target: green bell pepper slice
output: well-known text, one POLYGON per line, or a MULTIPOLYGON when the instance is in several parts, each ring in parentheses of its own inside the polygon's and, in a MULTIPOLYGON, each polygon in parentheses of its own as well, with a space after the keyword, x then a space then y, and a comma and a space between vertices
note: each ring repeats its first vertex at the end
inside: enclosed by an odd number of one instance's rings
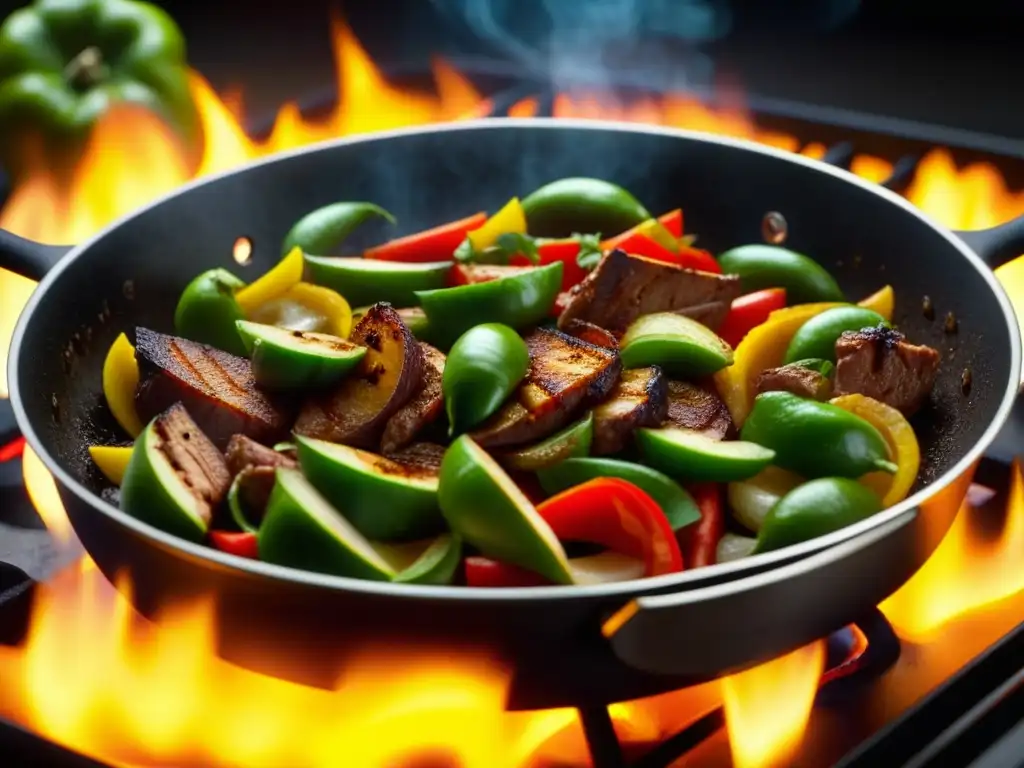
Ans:
POLYGON ((28 132, 51 139, 55 148, 85 138, 94 123, 116 102, 128 102, 148 108, 166 120, 187 142, 195 139, 199 127, 197 113, 190 93, 184 38, 172 19, 159 6, 134 0, 38 0, 8 16, 0 29, 0 146, 14 155, 16 139, 28 132))
POLYGON ((486 282, 451 288, 416 292, 416 296, 427 317, 432 338, 443 346, 448 346, 471 327, 484 323, 497 322, 519 330, 538 324, 546 319, 561 289, 563 265, 560 261, 549 265, 527 270, 515 275, 486 282))
POLYGON ((774 391, 758 395, 741 431, 741 439, 762 445, 775 451, 774 464, 808 478, 828 476, 855 478, 873 471, 897 472, 897 465, 890 461, 888 445, 879 431, 866 420, 834 405, 801 398, 788 392, 774 391))

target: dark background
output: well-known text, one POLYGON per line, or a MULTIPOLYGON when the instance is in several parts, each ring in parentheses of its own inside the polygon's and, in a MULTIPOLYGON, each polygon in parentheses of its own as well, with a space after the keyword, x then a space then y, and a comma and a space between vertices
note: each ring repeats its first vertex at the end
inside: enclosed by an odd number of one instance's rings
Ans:
MULTIPOLYGON (((1024 2, 931 0, 762 0, 758 2, 702 0, 728 22, 710 33, 688 17, 672 21, 673 11, 699 4, 699 0, 546 0, 549 8, 557 2, 562 34, 576 32, 589 51, 600 45, 650 53, 657 37, 665 51, 699 55, 719 73, 730 73, 751 95, 821 104, 965 128, 1015 138, 1024 137, 1024 110, 1020 106, 1024 73, 1024 2), (594 10, 631 8, 645 17, 639 28, 622 34, 632 40, 615 40, 622 25, 594 22, 594 10), (565 29, 578 16, 581 29, 565 29)), ((331 84, 333 77, 329 44, 328 14, 331 7, 339 8, 374 57, 387 66, 425 66, 431 52, 509 60, 499 41, 508 36, 543 49, 553 34, 543 0, 294 0, 260 3, 240 0, 176 1, 161 3, 180 23, 189 42, 191 62, 219 88, 243 86, 250 112, 270 114, 280 102, 331 84), (478 2, 491 3, 500 22, 497 47, 465 21, 465 7, 478 2)), ((657 71, 686 68, 688 59, 659 54, 648 66, 657 71)), ((3 15, 21 4, 2 1, 3 15)))

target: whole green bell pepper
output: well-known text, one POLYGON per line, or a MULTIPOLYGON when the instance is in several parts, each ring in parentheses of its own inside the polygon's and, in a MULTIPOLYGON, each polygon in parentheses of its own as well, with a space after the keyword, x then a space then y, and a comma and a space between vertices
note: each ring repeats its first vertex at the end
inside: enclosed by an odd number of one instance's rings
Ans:
POLYGON ((790 491, 776 502, 763 521, 753 553, 761 553, 810 540, 856 523, 873 515, 882 509, 881 501, 875 493, 856 481, 846 478, 827 477, 807 482, 790 491))
POLYGON ((870 327, 890 327, 884 316, 871 309, 854 305, 848 305, 828 309, 806 321, 793 336, 788 346, 783 361, 785 365, 802 359, 815 358, 832 362, 836 361, 835 344, 844 331, 855 331, 870 327))
POLYGON ((235 355, 246 356, 247 351, 235 323, 246 318, 236 299, 234 294, 246 285, 241 279, 224 269, 216 268, 202 273, 191 281, 182 293, 176 307, 174 319, 176 333, 185 338, 210 345, 235 355))
POLYGON ((67 145, 87 136, 89 128, 116 101, 142 105, 164 118, 188 142, 198 133, 197 113, 190 94, 184 38, 172 19, 158 6, 134 0, 38 0, 10 14, 0 29, 0 144, 13 161, 17 150, 11 143, 30 132, 53 141, 52 146, 67 145))
POLYGON ((447 357, 442 378, 442 389, 452 436, 459 434, 483 422, 497 410, 525 376, 530 366, 529 353, 525 342, 515 330, 499 323, 485 323, 469 329, 453 345, 447 357))
POLYGON ((896 472, 897 467, 889 458, 888 446, 880 432, 866 420, 836 406, 799 397, 788 392, 772 391, 758 395, 741 431, 742 440, 756 443, 774 450, 776 454, 773 463, 808 478, 828 476, 855 478, 872 471, 896 472))
POLYGON ((611 235, 621 233, 651 218, 650 213, 630 192, 619 186, 601 179, 581 177, 572 177, 557 180, 543 186, 522 200, 522 209, 526 218, 528 232, 533 236, 552 237, 567 237, 577 232, 611 235))

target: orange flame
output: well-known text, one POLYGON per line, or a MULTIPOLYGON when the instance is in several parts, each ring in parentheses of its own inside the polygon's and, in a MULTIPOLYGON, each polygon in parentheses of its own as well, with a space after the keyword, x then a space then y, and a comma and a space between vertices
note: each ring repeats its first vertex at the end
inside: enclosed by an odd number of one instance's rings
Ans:
MULTIPOLYGON (((181 606, 154 626, 140 622, 87 558, 42 588, 29 639, 20 649, 0 649, 0 711, 59 741, 109 760, 169 765, 239 763, 256 766, 403 766, 432 754, 438 763, 497 768, 546 764, 587 765, 586 747, 574 713, 566 710, 513 715, 502 713, 506 673, 485 659, 376 649, 354 659, 338 692, 316 691, 249 673, 215 659, 209 604, 181 606)), ((203 154, 194 161, 160 122, 138 109, 114 109, 98 124, 70 183, 57 183, 57 169, 41 167, 18 187, 0 213, 0 226, 43 242, 74 242, 189 179, 231 168, 262 155, 341 135, 485 115, 491 107, 464 76, 442 60, 433 61, 434 94, 418 93, 387 82, 345 24, 331 21, 339 99, 334 108, 320 118, 303 116, 294 102, 283 105, 267 138, 252 138, 241 128, 244 94, 217 95, 202 76, 193 72, 189 81, 204 135, 203 154)), ((732 751, 737 766, 775 766, 790 756, 805 727, 825 654, 819 642, 757 668, 704 686, 611 708, 618 734, 629 744, 651 744, 722 702, 732 751)), ((882 608, 903 635, 919 638, 976 607, 1021 591, 1014 560, 1024 542, 1024 482, 1015 464, 1007 524, 999 540, 984 544, 970 526, 970 508, 965 506, 933 559, 882 608)), ((958 170, 948 152, 937 149, 922 160, 907 197, 947 226, 978 229, 1024 213, 1024 193, 1011 193, 995 166, 980 163, 958 170)), ((742 137, 819 159, 827 148, 762 128, 740 107, 712 109, 681 93, 624 103, 594 95, 558 94, 553 115, 650 122, 742 137)), ((53 480, 32 450, 25 450, 24 473, 31 499, 59 541, 73 537, 53 480)), ((0 272, 0 396, 6 393, 6 351, 16 316, 32 288, 32 282, 0 272)), ((886 159, 863 155, 853 158, 852 172, 877 183, 893 171, 886 159)), ((1000 269, 1000 277, 1024 310, 1024 259, 1000 269)), ((511 117, 533 116, 540 106, 536 98, 525 98, 508 109, 511 117)))

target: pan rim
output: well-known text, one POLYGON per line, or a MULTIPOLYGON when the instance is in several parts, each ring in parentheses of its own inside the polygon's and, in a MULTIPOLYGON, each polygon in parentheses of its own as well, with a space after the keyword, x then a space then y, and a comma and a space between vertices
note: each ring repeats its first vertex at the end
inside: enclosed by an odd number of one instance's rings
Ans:
POLYGON ((1007 421, 1015 401, 1021 376, 1022 345, 1019 327, 1009 298, 991 270, 965 242, 895 193, 831 165, 748 140, 676 128, 615 121, 551 118, 488 118, 411 127, 339 138, 264 157, 236 168, 194 180, 121 217, 84 242, 72 248, 36 287, 19 318, 11 341, 9 367, 9 395, 22 435, 60 486, 98 512, 158 547, 251 577, 269 578, 316 589, 348 591, 401 599, 456 599, 487 602, 614 598, 630 598, 673 591, 695 591, 727 581, 746 579, 754 584, 774 568, 845 542, 902 516, 916 514, 923 503, 954 482, 980 458, 1007 421), (17 369, 24 337, 38 306, 65 270, 111 232, 153 208, 204 185, 261 166, 279 163, 310 153, 421 134, 489 130, 515 130, 524 128, 550 130, 589 130, 652 135, 726 147, 796 164, 854 185, 898 207, 944 238, 979 273, 1003 312, 1011 342, 1009 375, 1001 402, 981 437, 957 462, 933 482, 889 509, 847 528, 793 546, 723 564, 656 577, 593 585, 566 585, 494 589, 454 586, 395 584, 317 573, 233 556, 203 545, 185 541, 133 518, 89 490, 61 466, 49 452, 25 414, 17 369))

